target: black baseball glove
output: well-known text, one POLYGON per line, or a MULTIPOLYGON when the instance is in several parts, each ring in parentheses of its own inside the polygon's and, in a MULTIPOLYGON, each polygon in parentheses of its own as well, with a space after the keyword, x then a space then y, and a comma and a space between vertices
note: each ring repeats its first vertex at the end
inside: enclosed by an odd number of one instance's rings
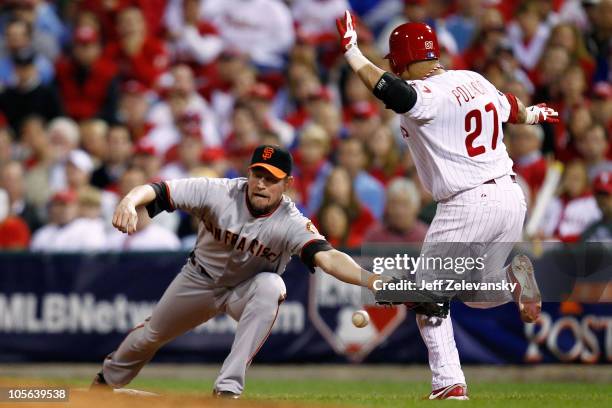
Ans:
MULTIPOLYGON (((431 317, 447 318, 450 306, 449 300, 433 294, 427 291, 410 291, 409 294, 403 291, 391 290, 378 290, 375 294, 375 300, 377 304, 386 306, 404 304, 408 309, 413 311, 417 314, 422 314, 431 317), (411 301, 405 301, 408 297, 411 301)), ((389 282, 398 282, 400 279, 394 278, 389 282)))

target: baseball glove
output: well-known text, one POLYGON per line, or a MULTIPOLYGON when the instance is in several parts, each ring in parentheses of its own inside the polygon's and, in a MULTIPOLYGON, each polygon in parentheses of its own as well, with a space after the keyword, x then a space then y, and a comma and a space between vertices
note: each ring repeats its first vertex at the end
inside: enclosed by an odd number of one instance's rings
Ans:
MULTIPOLYGON (((449 312, 450 304, 448 300, 426 291, 410 291, 410 297, 411 301, 406 301, 406 292, 390 290, 378 290, 375 294, 375 300, 378 305, 388 306, 395 305, 404 304, 408 309, 413 311, 417 314, 421 314, 430 317, 446 318, 449 312)), ((389 282, 398 281, 396 277, 389 282)))

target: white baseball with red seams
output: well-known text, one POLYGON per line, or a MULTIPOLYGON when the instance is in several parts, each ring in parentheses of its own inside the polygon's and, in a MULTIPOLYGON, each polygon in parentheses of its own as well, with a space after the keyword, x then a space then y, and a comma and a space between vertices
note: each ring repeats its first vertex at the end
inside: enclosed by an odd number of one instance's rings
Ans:
POLYGON ((366 327, 369 323, 370 322, 370 318, 368 312, 364 310, 358 310, 353 313, 352 318, 352 322, 355 327, 360 328, 366 327))

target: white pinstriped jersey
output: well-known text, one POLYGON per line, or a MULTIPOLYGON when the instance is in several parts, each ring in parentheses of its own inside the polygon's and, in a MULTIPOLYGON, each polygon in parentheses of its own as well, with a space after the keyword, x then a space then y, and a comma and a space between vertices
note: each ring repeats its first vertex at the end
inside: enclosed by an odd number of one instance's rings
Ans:
POLYGON ((436 201, 444 200, 458 193, 475 187, 489 180, 513 173, 511 160, 502 141, 503 137, 502 123, 508 120, 511 108, 507 98, 486 79, 478 73, 464 70, 450 70, 423 80, 408 81, 417 92, 417 102, 410 111, 402 115, 400 120, 402 133, 409 147, 421 181, 436 201))
POLYGON ((191 178, 165 181, 172 206, 189 212, 199 218, 198 234, 194 251, 197 262, 202 266, 219 286, 233 286, 262 272, 270 272, 282 274, 292 255, 300 255, 302 249, 309 241, 326 239, 316 229, 307 217, 303 216, 287 196, 283 196, 277 208, 269 214, 258 216, 252 215, 247 205, 247 182, 246 178, 228 179, 191 178))

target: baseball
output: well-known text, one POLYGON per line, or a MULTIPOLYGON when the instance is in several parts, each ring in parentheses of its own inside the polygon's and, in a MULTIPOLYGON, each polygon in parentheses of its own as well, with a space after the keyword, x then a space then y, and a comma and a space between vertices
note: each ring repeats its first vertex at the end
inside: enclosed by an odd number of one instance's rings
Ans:
POLYGON ((355 327, 361 328, 365 327, 369 324, 370 318, 368 313, 364 310, 358 310, 353 313, 352 318, 352 322, 355 327))

